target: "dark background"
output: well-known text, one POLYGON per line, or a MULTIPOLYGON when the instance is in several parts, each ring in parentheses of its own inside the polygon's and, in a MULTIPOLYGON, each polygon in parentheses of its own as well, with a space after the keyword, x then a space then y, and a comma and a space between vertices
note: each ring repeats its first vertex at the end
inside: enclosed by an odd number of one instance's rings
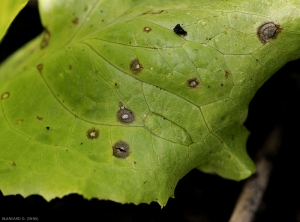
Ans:
MULTIPOLYGON (((120 204, 109 201, 97 200, 98 199, 87 200, 76 194, 66 196, 61 199, 57 198, 49 202, 45 201, 41 196, 35 195, 24 198, 20 195, 10 196, 5 196, 0 192, 0 221, 4 217, 39 217, 39 221, 68 221, 78 219, 86 221, 166 221, 213 222, 228 221, 244 182, 236 182, 220 178, 217 176, 205 174, 197 170, 193 170, 178 182, 175 192, 175 199, 170 199, 166 207, 162 209, 157 203, 136 205, 130 204, 120 204)), ((257 93, 250 104, 248 118, 245 125, 251 132, 247 146, 249 154, 253 157, 262 146, 267 136, 276 125, 280 124, 283 133, 282 144, 277 155, 273 160, 274 165, 269 184, 254 222, 279 221, 300 222, 300 182, 298 181, 300 165, 299 157, 300 151, 299 139, 300 131, 300 110, 299 106, 300 98, 300 59, 289 63, 270 78, 257 93)), ((0 63, 21 46, 42 32, 43 28, 40 23, 39 15, 35 1, 30 1, 31 3, 24 8, 17 17, 0 45, 0 63)))

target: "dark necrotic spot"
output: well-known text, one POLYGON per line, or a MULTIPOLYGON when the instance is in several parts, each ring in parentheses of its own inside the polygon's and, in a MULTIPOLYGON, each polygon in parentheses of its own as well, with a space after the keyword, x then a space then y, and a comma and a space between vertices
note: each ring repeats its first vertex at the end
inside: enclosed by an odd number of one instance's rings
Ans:
POLYGON ((43 117, 37 116, 38 121, 39 120, 43 120, 43 117))
POLYGON ((44 28, 44 35, 41 43, 40 48, 43 49, 49 44, 50 38, 50 33, 48 29, 46 28, 44 28))
POLYGON ((77 25, 79 22, 79 18, 75 17, 72 21, 73 24, 77 25))
POLYGON ((174 29, 173 29, 176 34, 181 35, 187 35, 187 32, 179 25, 181 24, 177 24, 174 29))
POLYGON ((48 126, 45 128, 48 130, 50 130, 50 127, 48 126))
POLYGON ((94 128, 92 128, 88 130, 87 130, 86 134, 89 139, 97 139, 99 136, 99 130, 93 127, 94 128))
POLYGON ((258 28, 258 30, 257 34, 260 41, 265 44, 266 43, 276 38, 281 29, 280 30, 280 26, 272 22, 269 22, 262 25, 258 28))
POLYGON ((190 78, 187 82, 189 87, 191 88, 195 88, 199 85, 199 81, 195 78, 191 79, 190 78))
POLYGON ((1 99, 3 100, 9 98, 10 94, 9 92, 6 92, 2 94, 1 99))
POLYGON ((123 103, 119 103, 119 106, 120 108, 117 114, 117 116, 118 120, 122 123, 129 124, 133 122, 134 120, 134 115, 132 111, 126 108, 121 104, 123 103))
POLYGON ((225 77, 228 78, 230 74, 226 69, 225 72, 225 77))
POLYGON ((126 142, 122 141, 118 141, 120 142, 115 143, 113 147, 113 155, 118 158, 125 158, 129 156, 129 146, 126 142))
POLYGON ((135 74, 137 74, 141 72, 143 68, 138 59, 136 58, 132 59, 132 60, 130 64, 130 70, 135 74))
POLYGON ((43 64, 39 64, 38 63, 37 68, 39 71, 40 72, 42 72, 43 68, 43 64))
POLYGON ((152 30, 151 29, 150 27, 144 27, 144 30, 143 28, 144 32, 148 33, 152 30))

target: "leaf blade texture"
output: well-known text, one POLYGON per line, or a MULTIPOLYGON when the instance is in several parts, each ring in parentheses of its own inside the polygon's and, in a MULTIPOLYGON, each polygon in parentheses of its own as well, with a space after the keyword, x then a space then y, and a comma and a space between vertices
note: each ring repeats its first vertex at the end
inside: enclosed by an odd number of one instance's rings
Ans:
POLYGON ((194 168, 235 180, 245 179, 255 172, 254 164, 246 152, 246 141, 249 133, 243 124, 247 116, 249 102, 259 87, 276 71, 288 61, 299 58, 299 41, 300 7, 297 1, 151 1, 103 1, 93 0, 81 2, 69 1, 49 1, 43 0, 39 5, 45 31, 2 65, 0 71, 1 108, 0 119, 1 136, 0 187, 4 194, 20 193, 25 196, 38 193, 48 200, 71 193, 80 193, 86 198, 108 199, 123 203, 131 202, 136 204, 156 201, 164 207, 169 197, 174 197, 174 190, 179 179, 194 168), (271 30, 263 30, 268 40, 261 41, 257 34, 261 25, 272 22, 276 27, 271 30), (177 35, 173 30, 178 23, 186 31, 187 35, 177 35))

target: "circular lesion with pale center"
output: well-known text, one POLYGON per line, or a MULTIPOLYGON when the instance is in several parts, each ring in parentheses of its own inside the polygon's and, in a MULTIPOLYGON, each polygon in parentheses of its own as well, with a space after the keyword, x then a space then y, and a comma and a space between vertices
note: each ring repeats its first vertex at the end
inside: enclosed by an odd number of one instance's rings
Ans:
POLYGON ((89 139, 97 139, 98 138, 100 134, 99 130, 93 127, 94 128, 92 128, 88 130, 87 130, 86 134, 89 139))
POLYGON ((189 79, 187 82, 188 86, 191 88, 196 88, 199 84, 199 80, 198 82, 197 78, 191 78, 193 79, 189 79))
POLYGON ((135 119, 135 117, 132 111, 124 107, 122 103, 119 103, 119 110, 117 114, 117 117, 120 122, 125 124, 129 124, 133 122, 135 119))
POLYGON ((137 58, 133 58, 131 62, 130 63, 130 70, 135 74, 136 74, 140 73, 143 69, 142 65, 137 58))
POLYGON ((272 22, 268 22, 263 24, 258 28, 257 35, 260 41, 264 44, 276 38, 278 34, 281 30, 281 29, 279 25, 272 22))
POLYGON ((10 94, 9 92, 6 92, 2 94, 1 97, 2 100, 9 98, 10 94))

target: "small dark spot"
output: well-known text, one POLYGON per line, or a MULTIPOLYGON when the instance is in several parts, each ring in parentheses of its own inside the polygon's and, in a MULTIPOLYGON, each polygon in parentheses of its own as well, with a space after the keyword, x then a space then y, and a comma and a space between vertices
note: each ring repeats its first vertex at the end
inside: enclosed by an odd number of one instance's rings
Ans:
POLYGON ((122 123, 129 124, 133 122, 135 118, 133 112, 130 110, 124 107, 122 103, 119 103, 119 106, 120 108, 117 114, 117 116, 118 120, 122 123))
POLYGON ((100 13, 103 13, 103 10, 100 10, 100 13))
POLYGON ((100 20, 103 22, 104 22, 104 19, 100 20))
POLYGON ((39 71, 41 73, 43 69, 43 64, 39 64, 38 63, 37 68, 39 71))
POLYGON ((95 127, 92 128, 88 130, 87 130, 86 134, 89 139, 97 139, 99 136, 99 130, 94 128, 95 127))
POLYGON ((222 86, 223 88, 224 85, 221 81, 220 86, 222 86))
POLYGON ((136 164, 135 160, 134 163, 135 164, 136 164))
POLYGON ((144 184, 148 183, 146 182, 148 181, 144 181, 144 184))
POLYGON ((195 88, 199 85, 199 81, 195 78, 191 79, 190 78, 187 82, 188 86, 191 88, 195 88))
POLYGON ((38 121, 39 120, 43 120, 43 117, 37 116, 38 121))
POLYGON ((65 151, 68 152, 68 149, 65 151))
POLYGON ((48 29, 46 28, 44 28, 44 35, 41 43, 40 48, 43 49, 49 44, 50 38, 50 33, 48 29))
POLYGON ((225 77, 228 78, 230 74, 226 69, 225 72, 225 77))
POLYGON ((77 25, 79 22, 79 18, 75 17, 72 21, 73 24, 77 25))
POLYGON ((149 33, 152 29, 149 27, 144 27, 143 31, 147 33, 149 33))
POLYGON ((1 99, 3 100, 9 98, 10 94, 9 92, 6 92, 2 94, 1 99))
POLYGON ((16 166, 16 163, 14 162, 10 165, 15 166, 16 166))
POLYGON ((185 35, 183 36, 187 35, 187 32, 179 25, 181 24, 177 24, 174 29, 173 29, 176 34, 179 35, 185 35))
POLYGON ((269 22, 262 25, 258 28, 257 35, 260 41, 264 44, 276 38, 278 34, 281 30, 280 26, 272 22, 269 22))
POLYGON ((48 126, 45 128, 48 130, 50 130, 50 127, 48 126))
POLYGON ((122 141, 118 141, 120 142, 115 143, 113 147, 112 146, 113 150, 113 155, 118 158, 125 158, 129 156, 129 146, 126 142, 122 141))
POLYGON ((83 145, 83 143, 80 144, 83 145))
POLYGON ((215 57, 215 60, 218 60, 218 57, 215 57))
POLYGON ((21 119, 20 119, 16 122, 19 124, 23 122, 25 120, 21 119))
POLYGON ((135 74, 137 74, 141 72, 143 68, 138 59, 136 58, 134 58, 130 63, 130 70, 135 74))
POLYGON ((210 86, 207 86, 207 88, 210 88, 210 86))
POLYGON ((116 83, 113 85, 117 86, 119 84, 116 83))
POLYGON ((72 68, 71 64, 70 66, 69 64, 68 69, 71 70, 72 68))

